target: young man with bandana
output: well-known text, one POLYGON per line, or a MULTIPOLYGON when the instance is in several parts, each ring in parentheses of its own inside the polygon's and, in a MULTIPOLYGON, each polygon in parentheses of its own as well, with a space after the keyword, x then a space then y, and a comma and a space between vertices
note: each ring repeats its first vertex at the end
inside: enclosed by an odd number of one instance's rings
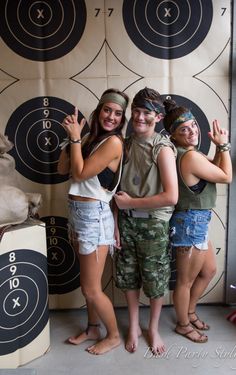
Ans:
POLYGON ((143 291, 150 301, 150 317, 148 329, 149 345, 154 354, 162 354, 165 350, 165 346, 158 329, 160 315, 163 302, 163 297, 168 289, 170 273, 168 246, 169 221, 178 197, 178 191, 175 156, 175 148, 168 137, 155 132, 156 123, 160 122, 164 115, 164 108, 160 94, 153 89, 143 88, 135 96, 131 105, 133 134, 126 140, 127 156, 124 166, 120 186, 121 190, 115 195, 115 200, 119 210, 118 229, 116 235, 118 248, 116 255, 116 286, 124 291, 128 305, 129 315, 129 331, 125 347, 128 352, 135 352, 138 345, 138 338, 141 334, 141 328, 139 322, 139 306, 140 288, 143 287, 143 291))

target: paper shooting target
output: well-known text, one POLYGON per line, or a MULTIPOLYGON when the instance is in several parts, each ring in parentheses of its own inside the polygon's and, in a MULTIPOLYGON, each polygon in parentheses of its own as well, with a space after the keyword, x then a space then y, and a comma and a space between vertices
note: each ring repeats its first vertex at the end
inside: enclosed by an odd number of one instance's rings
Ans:
MULTIPOLYGON (((200 0, 127 0, 120 2, 113 0, 107 0, 109 9, 113 9, 111 16, 106 18, 106 40, 110 50, 120 63, 132 72, 138 75, 154 78, 163 76, 169 79, 169 77, 192 76, 207 69, 211 65, 211 72, 207 71, 207 75, 217 76, 222 74, 224 67, 220 68, 216 62, 220 57, 222 65, 226 66, 229 62, 229 54, 225 50, 230 41, 231 35, 230 27, 231 23, 231 0, 220 1, 200 0), (117 39, 117 30, 119 30, 119 36, 117 39)), ((107 58, 109 76, 117 75, 116 66, 113 62, 114 58, 107 58)))
MULTIPOLYGON (((29 100, 20 105, 12 114, 7 124, 5 132, 14 145, 13 149, 9 153, 14 157, 16 164, 16 170, 25 177, 32 181, 44 184, 54 184, 62 182, 68 179, 68 176, 62 176, 57 173, 57 167, 60 151, 60 144, 67 135, 61 124, 66 115, 74 112, 74 106, 66 101, 56 97, 46 96, 48 97, 37 97, 29 100)), ((79 111, 78 117, 79 121, 84 117, 79 111)), ((83 130, 83 134, 88 131, 87 124, 83 130)))
POLYGON ((27 249, 17 249, 10 252, 5 253, 1 255, 0 282, 0 314, 1 318, 0 327, 0 355, 5 355, 13 352, 20 348, 24 347, 35 339, 42 331, 48 322, 48 295, 47 272, 47 266, 46 257, 38 252, 27 249))
POLYGON ((0 38, 1 60, 0 68, 11 76, 26 80, 35 79, 55 79, 58 83, 58 79, 68 79, 79 73, 88 78, 106 77, 106 54, 104 46, 105 36, 105 25, 104 18, 107 17, 105 10, 104 0, 34 0, 2 0, 0 4, 0 38))
MULTIPOLYGON (((189 108, 192 112, 196 118, 200 128, 200 133, 207 134, 208 131, 210 131, 210 127, 207 118, 204 113, 198 105, 191 100, 185 97, 178 95, 167 94, 163 94, 162 97, 163 99, 168 98, 170 98, 178 103, 182 106, 189 108)), ((200 139, 198 147, 203 153, 208 154, 208 152, 210 148, 210 141, 208 137, 201 137, 201 135, 200 134, 200 139)), ((156 131, 161 133, 166 134, 162 121, 156 125, 156 131)), ((130 135, 132 131, 132 121, 130 120, 128 124, 127 129, 126 136, 130 135)))
POLYGON ((128 34, 131 39, 136 46, 145 53, 151 56, 162 59, 175 59, 187 55, 199 46, 205 38, 212 23, 213 11, 212 0, 173 0, 169 1, 163 0, 156 1, 152 0, 125 0, 123 3, 123 18, 125 27, 128 34))
POLYGON ((80 286, 80 269, 78 259, 74 251, 69 242, 67 232, 67 219, 62 217, 51 216, 49 217, 42 217, 41 220, 46 223, 47 245, 48 271, 49 294, 64 294, 72 291, 76 289, 80 286))
POLYGON ((47 61, 57 59, 69 53, 78 43, 84 31, 86 20, 86 8, 84 0, 45 0, 41 1, 31 0, 22 0, 18 1, 12 0, 2 0, 0 7, 0 35, 9 48, 24 58, 36 61, 47 61))

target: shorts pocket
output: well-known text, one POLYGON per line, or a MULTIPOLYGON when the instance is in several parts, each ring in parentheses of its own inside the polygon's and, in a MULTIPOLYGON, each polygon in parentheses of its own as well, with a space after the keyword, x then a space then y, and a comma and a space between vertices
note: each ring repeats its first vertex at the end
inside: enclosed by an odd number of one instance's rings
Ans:
POLYGON ((208 225, 207 224, 209 223, 210 219, 210 216, 212 215, 198 215, 196 218, 195 222, 198 224, 208 225))
POLYGON ((174 242, 173 243, 177 242, 178 243, 185 237, 188 230, 189 225, 189 221, 186 221, 184 218, 180 217, 175 217, 175 218, 171 220, 170 227, 170 240, 174 242))
POLYGON ((78 218, 83 221, 88 222, 95 223, 99 222, 100 217, 99 210, 97 209, 86 209, 76 208, 75 213, 78 218))

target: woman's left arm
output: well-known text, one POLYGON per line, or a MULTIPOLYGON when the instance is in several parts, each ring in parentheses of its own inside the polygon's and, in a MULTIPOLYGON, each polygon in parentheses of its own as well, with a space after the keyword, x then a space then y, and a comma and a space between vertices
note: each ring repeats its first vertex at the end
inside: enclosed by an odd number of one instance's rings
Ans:
POLYGON ((121 140, 115 135, 113 135, 105 141, 98 147, 96 151, 92 153, 89 157, 84 160, 82 156, 81 145, 76 144, 72 144, 71 151, 71 173, 74 180, 79 181, 86 180, 98 174, 108 167, 114 172, 116 172, 118 166, 121 158, 123 145, 121 140))

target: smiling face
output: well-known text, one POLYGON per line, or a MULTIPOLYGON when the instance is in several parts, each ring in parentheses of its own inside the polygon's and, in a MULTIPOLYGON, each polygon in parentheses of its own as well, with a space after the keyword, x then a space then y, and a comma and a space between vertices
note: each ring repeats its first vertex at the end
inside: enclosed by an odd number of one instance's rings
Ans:
POLYGON ((112 131, 116 129, 121 123, 123 114, 123 110, 121 106, 119 104, 113 103, 104 103, 102 106, 99 116, 99 122, 102 129, 106 131, 112 131))
POLYGON ((199 137, 199 127, 196 121, 194 120, 190 120, 185 122, 178 126, 176 130, 171 134, 171 136, 177 146, 179 146, 187 148, 192 148, 197 146, 198 145, 199 137))
POLYGON ((132 124, 134 133, 138 136, 147 137, 149 137, 154 133, 156 122, 159 122, 161 119, 161 114, 157 114, 155 111, 151 111, 145 108, 138 107, 134 107, 132 110, 132 124))

